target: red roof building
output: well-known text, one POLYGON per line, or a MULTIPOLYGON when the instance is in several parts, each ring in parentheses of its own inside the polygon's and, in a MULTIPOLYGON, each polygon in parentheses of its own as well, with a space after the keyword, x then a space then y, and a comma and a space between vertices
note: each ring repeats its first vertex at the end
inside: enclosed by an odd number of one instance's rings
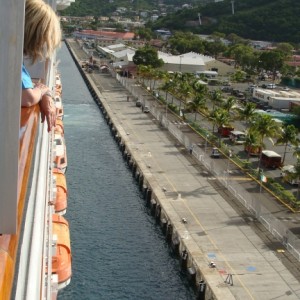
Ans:
POLYGON ((74 32, 74 36, 77 38, 83 38, 96 39, 100 39, 104 38, 105 39, 118 40, 132 40, 135 36, 136 35, 132 32, 123 32, 107 31, 103 31, 85 30, 81 30, 83 31, 78 31, 74 32))

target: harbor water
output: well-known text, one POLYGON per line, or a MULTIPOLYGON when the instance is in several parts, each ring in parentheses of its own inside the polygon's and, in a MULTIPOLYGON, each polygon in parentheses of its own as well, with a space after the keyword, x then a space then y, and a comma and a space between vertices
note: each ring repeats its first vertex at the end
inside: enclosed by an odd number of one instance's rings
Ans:
POLYGON ((99 109, 94 102, 65 45, 58 52, 59 66, 63 88, 62 96, 64 107, 64 122, 68 161, 68 169, 66 174, 68 190, 68 209, 65 217, 70 223, 71 244, 73 260, 72 264, 73 274, 70 285, 59 293, 58 300, 122 300, 126 299, 135 300, 158 300, 195 299, 195 295, 187 280, 186 276, 180 272, 179 261, 173 257, 172 253, 160 228, 145 206, 145 202, 135 180, 126 164, 118 147, 99 109))

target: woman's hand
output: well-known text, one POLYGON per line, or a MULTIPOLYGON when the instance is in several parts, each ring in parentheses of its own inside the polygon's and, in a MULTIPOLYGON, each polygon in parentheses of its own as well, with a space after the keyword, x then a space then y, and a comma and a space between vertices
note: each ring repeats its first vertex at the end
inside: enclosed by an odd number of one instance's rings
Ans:
POLYGON ((41 122, 43 123, 45 120, 46 119, 48 127, 48 131, 49 133, 56 124, 56 108, 54 102, 52 98, 49 94, 46 94, 42 96, 42 98, 39 103, 41 115, 41 122))

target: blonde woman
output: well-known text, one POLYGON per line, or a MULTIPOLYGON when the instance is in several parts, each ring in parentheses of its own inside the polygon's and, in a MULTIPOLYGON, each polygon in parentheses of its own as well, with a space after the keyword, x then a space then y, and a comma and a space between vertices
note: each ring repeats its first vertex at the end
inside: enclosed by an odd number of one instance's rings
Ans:
MULTIPOLYGON (((27 0, 25 7, 24 45, 23 50, 24 56, 30 59, 32 63, 50 58, 54 51, 59 45, 61 41, 61 32, 59 20, 52 8, 42 0, 27 0)), ((55 110, 55 106, 53 102, 51 91, 48 87, 41 83, 33 84, 33 83, 31 78, 23 63, 22 68, 22 74, 21 78, 22 84, 22 94, 21 103, 22 107, 29 107, 39 103, 41 114, 42 122, 47 121, 48 129, 48 133, 55 125, 56 117, 55 110)))

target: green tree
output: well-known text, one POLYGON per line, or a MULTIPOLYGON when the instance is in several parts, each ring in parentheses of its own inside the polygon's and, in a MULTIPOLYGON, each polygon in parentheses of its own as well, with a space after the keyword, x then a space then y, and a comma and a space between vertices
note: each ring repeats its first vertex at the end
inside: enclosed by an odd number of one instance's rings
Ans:
POLYGON ((298 183, 297 194, 296 198, 299 202, 300 192, 300 183, 299 185, 300 179, 300 159, 297 159, 297 161, 292 172, 290 171, 285 171, 286 175, 285 178, 289 180, 296 180, 298 183))
POLYGON ((284 43, 278 43, 276 49, 281 52, 285 54, 288 57, 292 55, 292 50, 293 52, 294 48, 290 43, 282 42, 284 43))
POLYGON ((194 121, 196 121, 198 111, 199 112, 205 112, 207 111, 206 98, 208 90, 205 84, 204 86, 199 80, 195 80, 192 85, 192 101, 189 101, 187 104, 187 109, 195 112, 195 117, 194 121))
POLYGON ((226 110, 229 113, 234 109, 237 102, 237 99, 234 97, 228 97, 222 105, 222 108, 226 110))
POLYGON ((254 130, 247 132, 245 140, 245 145, 244 143, 245 149, 246 151, 247 149, 247 160, 248 162, 250 157, 251 151, 251 149, 261 148, 260 143, 260 136, 258 132, 254 130))
POLYGON ((195 113, 194 117, 194 121, 198 120, 197 119, 197 113, 201 110, 205 110, 206 108, 206 102, 205 98, 201 95, 197 95, 197 96, 193 98, 193 100, 187 102, 186 108, 187 110, 195 113))
POLYGON ((156 81, 163 79, 165 76, 166 72, 158 69, 152 69, 151 75, 151 79, 153 80, 152 90, 154 90, 155 89, 156 81))
MULTIPOLYGON (((251 121, 251 125, 249 129, 250 132, 257 132, 259 136, 259 143, 262 149, 265 149, 264 138, 269 138, 272 142, 274 145, 272 138, 279 138, 281 134, 282 130, 279 124, 268 115, 262 114, 257 114, 251 121)), ((258 167, 260 168, 261 158, 261 154, 260 156, 259 163, 258 167)))
POLYGON ((238 112, 238 118, 246 123, 246 128, 248 128, 249 123, 252 118, 253 118, 256 113, 255 110, 256 110, 256 106, 254 103, 250 102, 246 102, 243 107, 237 110, 238 112))
POLYGON ((222 53, 226 51, 227 47, 226 46, 223 42, 219 41, 216 41, 212 42, 206 43, 206 47, 205 48, 206 52, 207 52, 212 56, 216 58, 222 53))
POLYGON ((163 79, 163 83, 158 87, 158 89, 165 92, 165 101, 168 102, 168 93, 169 93, 173 90, 174 86, 174 83, 169 74, 170 73, 165 73, 165 75, 163 79))
POLYGON ((158 58, 158 54, 156 50, 153 48, 149 46, 146 46, 137 50, 136 51, 133 57, 133 62, 137 65, 141 65, 150 66, 154 68, 158 68, 163 66, 164 63, 163 60, 158 58))
POLYGON ((250 65, 253 61, 254 51, 252 47, 247 45, 239 44, 234 44, 229 50, 229 55, 234 58, 236 66, 240 65, 240 66, 244 67, 250 65))
POLYGON ((223 98, 221 90, 217 89, 219 90, 215 90, 211 91, 210 96, 211 101, 213 104, 212 110, 214 110, 216 105, 220 106, 223 102, 223 98))
POLYGON ((138 28, 135 32, 136 37, 140 37, 138 38, 143 39, 149 41, 150 41, 153 36, 153 34, 150 28, 142 27, 144 28, 138 28))
POLYGON ((276 144, 278 145, 283 144, 284 146, 284 153, 282 161, 283 165, 285 160, 287 149, 287 147, 289 143, 294 146, 298 145, 298 129, 293 125, 288 125, 283 127, 283 130, 281 135, 277 140, 276 144))
POLYGON ((280 71, 284 64, 285 58, 285 56, 281 51, 274 50, 270 51, 262 52, 259 58, 259 60, 261 63, 261 67, 268 71, 271 71, 273 75, 273 80, 275 80, 276 75, 276 71, 280 71))
MULTIPOLYGON (((215 127, 220 128, 224 126, 230 126, 231 119, 230 115, 227 111, 222 108, 218 108, 211 112, 210 117, 210 118, 213 123, 213 133, 215 127)), ((219 134, 219 146, 221 142, 221 134, 219 134)))
POLYGON ((143 80, 143 84, 145 84, 145 80, 149 80, 151 77, 152 67, 150 66, 142 65, 138 65, 138 76, 143 80))
POLYGON ((204 42, 196 35, 190 32, 184 32, 176 31, 168 40, 168 47, 173 54, 180 54, 192 51, 199 53, 203 53, 204 51, 204 42))
MULTIPOLYGON (((184 79, 188 76, 182 76, 178 86, 177 87, 176 91, 176 95, 179 99, 180 102, 179 111, 181 111, 181 106, 182 102, 184 106, 183 112, 183 116, 184 118, 184 114, 186 103, 187 105, 187 100, 191 97, 192 89, 192 88, 188 80, 186 80, 184 79)), ((184 75, 188 75, 186 74, 181 74, 184 75)))

